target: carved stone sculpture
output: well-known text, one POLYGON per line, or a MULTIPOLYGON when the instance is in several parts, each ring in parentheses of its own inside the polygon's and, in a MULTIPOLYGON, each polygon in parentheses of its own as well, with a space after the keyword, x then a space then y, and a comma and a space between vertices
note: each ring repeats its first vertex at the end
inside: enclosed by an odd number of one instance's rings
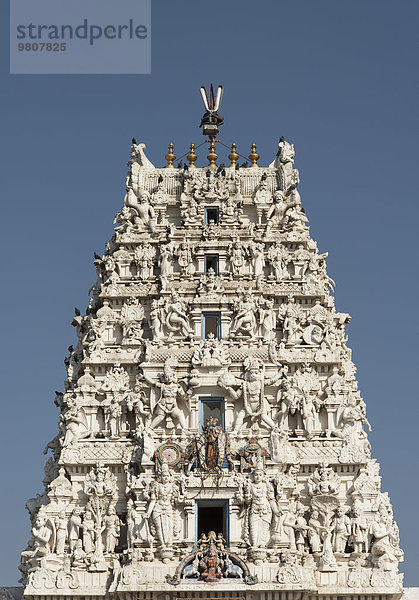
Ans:
POLYGON ((79 538, 82 525, 81 512, 79 507, 75 507, 72 511, 68 521, 68 531, 69 547, 72 552, 76 543, 79 538))
MULTIPOLYGON (((84 492, 88 499, 87 509, 91 514, 94 521, 95 543, 94 551, 90 559, 91 563, 90 570, 100 572, 106 570, 104 558, 104 547, 102 535, 106 527, 106 519, 110 507, 113 507, 117 492, 115 476, 106 467, 102 467, 98 466, 90 471, 86 477, 84 488, 84 492)), ((74 535, 74 540, 78 539, 79 535, 74 535)), ((82 522, 80 522, 79 528, 82 526, 82 522)))
POLYGON ((156 254, 156 249, 148 242, 144 242, 140 246, 135 247, 134 258, 135 262, 136 262, 140 279, 146 280, 153 276, 153 270, 154 262, 156 254))
POLYGON ((193 256, 193 250, 185 239, 179 246, 176 251, 178 263, 182 273, 185 275, 191 275, 194 273, 193 256))
POLYGON ((171 243, 164 245, 160 248, 158 263, 160 267, 160 277, 162 285, 162 289, 166 289, 168 280, 172 276, 173 272, 174 256, 174 251, 171 243))
POLYGON ((258 562, 263 560, 266 555, 266 550, 269 540, 269 533, 273 515, 277 510, 275 501, 273 488, 271 484, 265 480, 264 475, 263 461, 259 460, 256 465, 253 471, 252 480, 247 483, 244 489, 244 496, 237 499, 246 504, 248 513, 248 532, 250 547, 249 552, 253 559, 258 562))
POLYGON ((150 200, 150 194, 144 190, 140 192, 138 201, 133 193, 129 190, 125 198, 124 202, 128 207, 132 209, 134 215, 133 219, 135 227, 140 231, 148 229, 154 233, 155 227, 155 212, 150 200))
POLYGON ((106 410, 106 421, 109 433, 112 438, 118 438, 120 431, 120 422, 122 411, 122 409, 119 401, 117 397, 112 397, 109 405, 106 410))
POLYGON ((103 518, 103 526, 104 548, 107 553, 112 553, 115 551, 115 547, 118 541, 120 532, 120 522, 118 516, 116 515, 115 508, 111 505, 110 505, 105 516, 103 518))
POLYGON ((270 429, 274 429, 277 426, 270 416, 264 393, 265 378, 263 369, 257 360, 248 358, 244 363, 244 367, 245 371, 244 378, 239 384, 239 390, 234 389, 238 382, 234 381, 230 386, 228 378, 222 377, 218 380, 218 384, 226 390, 236 402, 240 397, 243 401, 243 408, 238 409, 236 420, 234 426, 234 431, 238 432, 241 428, 246 418, 250 419, 250 423, 259 423, 270 429))
POLYGON ((188 427, 186 421, 184 414, 178 405, 178 399, 182 399, 188 401, 189 398, 181 384, 178 381, 173 366, 173 362, 169 360, 165 363, 164 371, 159 381, 151 380, 148 376, 144 375, 145 381, 154 387, 160 390, 160 397, 155 407, 151 424, 151 428, 154 429, 168 417, 175 419, 180 427, 184 430, 188 427))
POLYGON ((170 297, 166 302, 165 307, 165 325, 167 328, 169 333, 169 337, 172 337, 175 333, 180 334, 185 337, 189 337, 191 333, 188 316, 187 317, 186 306, 182 301, 179 295, 173 290, 170 297))
POLYGON ((157 481, 152 484, 149 495, 149 502, 146 515, 146 519, 151 520, 155 528, 158 547, 160 555, 164 562, 168 561, 173 555, 173 536, 174 520, 173 511, 175 503, 181 501, 182 497, 180 489, 174 481, 167 464, 163 462, 157 481))
POLYGON ((254 197, 254 203, 256 207, 258 222, 260 225, 262 221, 262 216, 269 206, 272 202, 272 194, 269 189, 267 180, 262 177, 257 190, 254 197))
POLYGON ((334 552, 340 554, 344 554, 349 537, 351 533, 351 522, 349 518, 346 514, 345 508, 343 506, 339 506, 336 510, 336 514, 333 521, 333 530, 332 543, 334 552))
POLYGON ((228 254, 230 263, 231 271, 233 275, 241 275, 244 271, 246 263, 246 254, 239 240, 237 239, 228 247, 228 254))
POLYGON ((289 275, 286 267, 289 257, 287 251, 281 246, 280 242, 274 242, 269 248, 267 254, 267 258, 271 266, 271 270, 274 277, 277 281, 281 281, 285 279, 288 279, 289 275))
POLYGON ((252 293, 245 293, 242 297, 242 299, 235 302, 235 315, 231 325, 231 333, 235 335, 249 336, 251 339, 255 337, 257 333, 256 304, 251 294, 252 293))

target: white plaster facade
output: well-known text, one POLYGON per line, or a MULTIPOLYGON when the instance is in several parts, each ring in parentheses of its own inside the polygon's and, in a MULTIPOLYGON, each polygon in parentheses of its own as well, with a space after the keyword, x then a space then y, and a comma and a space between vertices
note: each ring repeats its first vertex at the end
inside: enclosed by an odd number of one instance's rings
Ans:
POLYGON ((58 433, 44 451, 52 453, 45 466, 44 491, 28 501, 33 535, 19 565, 26 598, 112 596, 120 598, 245 598, 334 598, 401 597, 403 582, 397 566, 403 557, 388 495, 381 491, 378 463, 372 457, 365 427, 369 427, 344 329, 350 315, 334 310, 333 282, 326 274, 326 257, 312 240, 298 190, 299 175, 294 166, 294 147, 281 139, 277 157, 269 167, 236 168, 233 155, 231 167, 155 168, 144 155, 145 146, 133 141, 123 208, 115 217, 115 233, 102 256, 95 255, 97 278, 86 313, 73 316, 78 341, 66 359, 68 376, 64 391, 54 398, 60 413, 58 433))

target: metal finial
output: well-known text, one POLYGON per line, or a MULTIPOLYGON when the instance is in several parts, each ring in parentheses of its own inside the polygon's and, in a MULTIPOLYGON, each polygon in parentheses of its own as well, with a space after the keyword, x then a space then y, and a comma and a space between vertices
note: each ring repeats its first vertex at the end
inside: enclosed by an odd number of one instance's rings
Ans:
POLYGON ((215 151, 215 144, 213 139, 211 139, 209 151, 209 153, 207 157, 209 161, 209 166, 210 168, 214 168, 218 165, 216 165, 216 161, 218 157, 215 151))
POLYGON ((210 96, 208 97, 205 87, 201 86, 200 90, 202 98, 206 111, 203 116, 200 125, 203 129, 203 134, 210 137, 210 139, 214 139, 218 133, 218 127, 223 124, 223 118, 218 111, 221 102, 223 91, 223 86, 218 86, 217 94, 215 99, 212 83, 210 89, 210 96))
POLYGON ((195 147, 193 143, 191 143, 190 147, 190 151, 188 155, 187 154, 187 159, 189 162, 189 167, 192 168, 196 168, 195 165, 196 159, 197 161, 197 156, 195 152, 195 147))
POLYGON ((257 162, 260 157, 257 153, 256 151, 256 147, 255 143, 252 143, 251 148, 251 152, 248 158, 251 162, 250 168, 251 167, 258 167, 257 162))
POLYGON ((231 152, 228 156, 228 157, 231 162, 230 167, 235 167, 236 165, 236 163, 239 158, 239 156, 236 150, 236 144, 234 143, 233 142, 231 148, 231 152))
POLYGON ((165 160, 166 158, 168 164, 167 164, 166 168, 174 168, 173 163, 176 158, 176 157, 173 152, 173 144, 174 143, 170 142, 168 150, 168 152, 165 157, 165 160))

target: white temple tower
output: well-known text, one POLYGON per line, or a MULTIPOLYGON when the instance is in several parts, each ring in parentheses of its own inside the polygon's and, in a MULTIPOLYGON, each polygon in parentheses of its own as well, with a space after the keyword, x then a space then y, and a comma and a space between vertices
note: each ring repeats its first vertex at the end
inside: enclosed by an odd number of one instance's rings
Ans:
POLYGON ((267 167, 261 167, 253 144, 249 166, 242 166, 234 143, 226 166, 217 164, 215 130, 221 122, 214 101, 210 99, 203 125, 209 141, 208 167, 196 168, 197 157, 192 144, 184 166, 172 167, 175 160, 171 143, 165 168, 154 167, 144 154, 145 146, 133 140, 122 210, 115 218, 115 232, 102 257, 94 255, 98 277, 85 315, 76 313, 73 321, 79 341, 66 359, 68 378, 54 402, 60 411, 58 435, 45 447, 53 452, 45 466, 44 492, 27 502, 33 532, 20 564, 26 598, 103 597, 134 600, 161 598, 247 598, 273 600, 309 598, 399 598, 403 587, 397 565, 403 557, 388 495, 380 490, 379 464, 373 459, 365 428, 369 428, 344 330, 350 315, 335 311, 332 280, 326 274, 326 253, 320 254, 309 229, 298 191, 299 173, 294 167, 294 146, 281 139, 275 161, 267 167))

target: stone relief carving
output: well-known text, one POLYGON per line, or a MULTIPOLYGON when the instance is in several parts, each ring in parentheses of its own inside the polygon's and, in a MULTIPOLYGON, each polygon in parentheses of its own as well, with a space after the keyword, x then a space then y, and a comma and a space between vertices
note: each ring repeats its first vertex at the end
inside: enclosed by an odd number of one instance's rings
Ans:
POLYGON ((213 366, 218 367, 227 365, 232 361, 229 357, 228 350, 222 342, 216 339, 212 333, 210 333, 207 339, 201 341, 199 347, 193 353, 191 361, 193 365, 206 366, 206 367, 213 366))
POLYGON ((233 242, 228 248, 227 252, 229 259, 231 272, 233 276, 236 275, 240 275, 244 273, 244 270, 247 263, 247 255, 239 239, 236 238, 233 242))
POLYGON ((153 277, 153 269, 155 261, 156 251, 155 247, 148 242, 144 242, 140 245, 135 247, 134 254, 134 261, 137 267, 137 273, 141 280, 146 280, 153 277))
POLYGON ((261 179, 258 188, 255 193, 253 201, 256 208, 258 224, 261 224, 263 215, 268 211, 268 206, 273 202, 272 194, 269 188, 267 179, 265 173, 261 179))
POLYGON ((251 339, 255 338, 257 334, 257 317, 256 319, 257 306, 250 289, 249 293, 243 293, 241 299, 235 301, 234 306, 234 318, 233 318, 230 330, 231 334, 238 336, 238 335, 245 336, 251 339))
POLYGON ((269 429, 276 429, 276 424, 269 415, 269 410, 264 391, 265 384, 269 384, 265 377, 264 370, 257 359, 249 358, 244 361, 244 376, 242 380, 232 377, 227 373, 221 376, 218 380, 218 385, 227 391, 231 398, 235 401, 242 399, 243 403, 243 407, 237 410, 237 414, 234 426, 234 431, 239 432, 244 423, 245 419, 250 419, 250 423, 257 426, 260 424, 269 429))
POLYGON ((263 460, 259 459, 254 467, 251 479, 246 481, 242 489, 237 492, 236 501, 246 506, 246 518, 245 535, 249 542, 249 555, 254 559, 257 564, 264 560, 270 536, 270 529, 273 516, 277 511, 277 507, 274 495, 274 490, 272 484, 265 479, 264 472, 263 460))
POLYGON ((204 296, 209 300, 214 300, 219 299, 225 288, 223 282, 222 278, 216 275, 214 269, 210 267, 207 272, 207 274, 200 277, 200 284, 198 287, 198 291, 199 295, 204 296))
POLYGON ((174 255, 174 250, 173 246, 170 241, 169 243, 160 247, 158 263, 160 268, 160 278, 163 291, 167 288, 168 281, 171 277, 173 273, 174 255))
MULTIPOLYGON (((124 199, 124 204, 129 210, 129 222, 133 224, 134 231, 149 231, 154 232, 156 225, 156 218, 155 211, 151 203, 150 194, 145 190, 140 191, 138 198, 132 189, 128 189, 127 193, 124 199)), ((116 221, 120 223, 121 216, 116 216, 116 221)), ((123 219, 127 219, 125 215, 123 219)))
POLYGON ((183 501, 183 491, 171 474, 167 463, 163 462, 158 477, 157 481, 153 482, 149 491, 145 496, 149 501, 145 519, 151 521, 154 528, 158 550, 163 562, 167 562, 173 557, 174 521, 174 505, 183 501))
POLYGON ((178 264, 181 270, 181 273, 186 276, 194 273, 193 257, 195 253, 194 247, 192 249, 186 239, 181 242, 181 243, 176 250, 175 253, 177 257, 178 264))
MULTIPOLYGON (((104 552, 112 552, 112 539, 116 533, 112 531, 111 521, 113 521, 115 516, 115 510, 114 506, 117 496, 116 478, 107 467, 102 467, 98 465, 89 472, 84 483, 84 492, 88 499, 86 510, 91 514, 94 524, 94 531, 95 547, 90 559, 90 570, 98 572, 107 570, 104 556, 104 552), (108 539, 109 528, 112 533, 108 539)), ((80 518, 73 524, 74 532, 74 540, 79 538, 79 530, 82 526, 82 522, 80 518)))
POLYGON ((139 302, 138 298, 134 297, 131 297, 126 300, 121 309, 120 322, 122 329, 122 335, 124 343, 136 343, 141 342, 143 334, 142 323, 144 316, 144 308, 139 302))
POLYGON ((315 469, 314 473, 308 480, 307 484, 309 493, 311 496, 322 495, 336 495, 339 491, 341 482, 339 476, 334 472, 333 468, 326 464, 323 464, 315 469))
POLYGON ((144 380, 151 386, 160 390, 160 396, 154 407, 153 418, 150 426, 153 430, 164 421, 166 421, 166 427, 173 427, 173 418, 178 426, 184 431, 188 428, 185 416, 178 403, 178 400, 183 400, 189 403, 189 396, 184 386, 182 386, 177 377, 174 369, 175 363, 172 359, 168 359, 165 364, 163 372, 159 380, 156 381, 143 374, 144 380))
POLYGON ((273 276, 277 281, 281 281, 289 278, 289 276, 287 268, 287 264, 289 260, 289 256, 287 251, 281 244, 280 242, 276 241, 269 248, 267 254, 267 258, 271 266, 271 272, 273 276))

